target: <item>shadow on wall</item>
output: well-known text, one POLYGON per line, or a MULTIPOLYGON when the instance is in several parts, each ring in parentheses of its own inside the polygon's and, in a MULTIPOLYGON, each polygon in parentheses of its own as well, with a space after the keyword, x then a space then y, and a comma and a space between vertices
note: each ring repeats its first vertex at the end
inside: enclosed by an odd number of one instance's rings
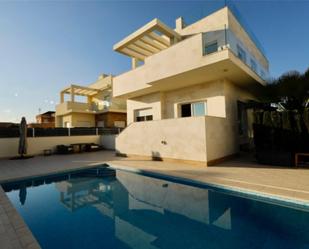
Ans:
MULTIPOLYGON (((163 161, 163 159, 160 154, 160 153, 156 151, 153 151, 151 152, 152 156, 151 154, 151 159, 154 161, 163 161)), ((125 153, 121 153, 120 151, 116 150, 116 156, 123 157, 127 157, 129 156, 125 153)))
POLYGON ((129 156, 125 153, 122 153, 118 150, 116 150, 115 155, 119 157, 127 157, 129 156))
POLYGON ((156 151, 152 151, 152 160, 155 161, 163 161, 163 159, 160 154, 160 152, 156 151))

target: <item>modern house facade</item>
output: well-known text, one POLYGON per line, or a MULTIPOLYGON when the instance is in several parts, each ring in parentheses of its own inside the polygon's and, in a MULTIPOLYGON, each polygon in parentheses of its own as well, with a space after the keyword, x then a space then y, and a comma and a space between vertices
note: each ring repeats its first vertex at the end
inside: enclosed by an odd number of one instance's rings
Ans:
POLYGON ((113 76, 111 75, 101 74, 97 81, 87 86, 71 85, 67 87, 60 92, 60 104, 56 106, 56 127, 104 127, 111 128, 115 127, 124 128, 126 125, 126 102, 121 99, 115 99, 112 95, 113 90, 112 87, 113 76), (68 101, 65 99, 65 95, 69 95, 68 101))
POLYGON ((178 159, 211 164, 217 161, 238 153, 240 145, 248 143, 251 135, 252 114, 244 108, 246 102, 257 99, 254 92, 255 87, 264 85, 269 71, 268 60, 252 37, 240 23, 228 7, 225 7, 186 27, 182 18, 176 19, 176 28, 172 29, 157 19, 150 22, 115 45, 114 50, 130 57, 132 61, 132 70, 115 77, 113 83, 113 96, 127 101, 127 119, 128 127, 116 138, 116 149, 120 154, 135 155, 164 159, 178 159))
POLYGON ((47 112, 39 114, 36 117, 36 123, 32 123, 27 126, 30 128, 54 128, 55 126, 55 112, 53 111, 47 111, 47 112))

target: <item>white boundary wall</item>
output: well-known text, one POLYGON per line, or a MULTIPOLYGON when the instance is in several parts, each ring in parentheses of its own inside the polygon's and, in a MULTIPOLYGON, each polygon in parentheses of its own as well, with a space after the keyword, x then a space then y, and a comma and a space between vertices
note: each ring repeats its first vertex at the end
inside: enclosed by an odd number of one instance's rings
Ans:
POLYGON ((203 162, 207 162, 206 151, 206 140, 205 117, 201 116, 202 117, 195 117, 157 120, 144 122, 138 122, 132 123, 121 132, 116 138, 116 152, 129 155, 137 155, 151 157, 159 157, 163 158, 187 160, 203 162))
MULTIPOLYGON (((28 154, 34 155, 38 155, 43 154, 43 150, 50 149, 55 150, 57 145, 69 145, 75 143, 92 143, 101 144, 102 139, 100 135, 94 135, 90 136, 68 136, 46 137, 31 137, 27 139, 28 143, 28 154)), ((0 158, 6 158, 16 156, 18 155, 18 148, 19 138, 0 138, 0 158)))
POLYGON ((111 150, 115 150, 115 140, 117 135, 111 134, 107 135, 102 135, 101 138, 101 145, 106 149, 111 150))

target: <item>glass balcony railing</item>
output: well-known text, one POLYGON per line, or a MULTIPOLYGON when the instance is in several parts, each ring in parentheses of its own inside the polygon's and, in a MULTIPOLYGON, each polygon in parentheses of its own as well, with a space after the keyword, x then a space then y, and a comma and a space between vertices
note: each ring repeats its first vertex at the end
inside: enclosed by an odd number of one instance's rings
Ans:
POLYGON ((230 49, 235 55, 263 80, 267 80, 269 77, 268 63, 262 52, 253 47, 249 50, 245 42, 238 38, 233 31, 223 26, 222 29, 217 29, 219 30, 203 33, 203 54, 206 55, 219 51, 226 49, 230 49))
POLYGON ((227 6, 236 18, 240 24, 244 29, 254 43, 264 56, 266 56, 266 52, 260 41, 258 39, 252 30, 243 16, 238 9, 236 5, 236 4, 231 1, 227 0, 219 0, 217 1, 201 1, 200 3, 196 4, 195 9, 190 10, 180 14, 184 17, 184 18, 186 25, 188 25, 192 24, 205 17, 226 6, 227 6))

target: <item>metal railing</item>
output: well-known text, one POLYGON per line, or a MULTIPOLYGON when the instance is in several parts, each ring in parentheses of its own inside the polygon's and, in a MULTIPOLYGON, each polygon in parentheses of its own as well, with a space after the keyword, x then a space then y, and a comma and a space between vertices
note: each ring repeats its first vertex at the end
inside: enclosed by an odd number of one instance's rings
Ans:
MULTIPOLYGON (((124 129, 122 128, 113 128, 91 127, 77 127, 75 128, 28 128, 27 131, 27 136, 30 137, 43 137, 66 136, 80 136, 99 135, 103 135, 118 134, 124 129)), ((0 138, 15 138, 19 137, 19 128, 15 127, 13 128, 0 128, 0 138)))

